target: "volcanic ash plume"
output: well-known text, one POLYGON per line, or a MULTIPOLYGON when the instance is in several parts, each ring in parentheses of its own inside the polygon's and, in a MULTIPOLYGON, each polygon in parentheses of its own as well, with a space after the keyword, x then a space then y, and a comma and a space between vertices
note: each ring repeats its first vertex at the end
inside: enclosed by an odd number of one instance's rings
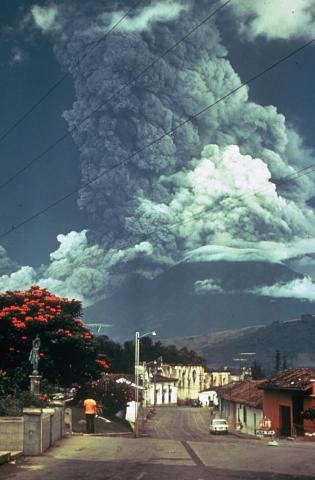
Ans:
MULTIPOLYGON (((121 251, 138 244, 149 232, 151 271, 155 274, 164 265, 177 260, 189 249, 216 242, 272 240, 297 238, 312 228, 313 215, 304 202, 313 192, 313 187, 307 177, 285 184, 278 193, 272 180, 295 173, 295 165, 303 165, 303 158, 296 158, 293 164, 287 148, 294 135, 295 145, 300 141, 297 133, 287 130, 284 117, 272 106, 263 107, 250 101, 247 88, 242 89, 147 148, 146 146, 239 85, 241 80, 230 64, 213 18, 155 64, 149 71, 94 114, 74 132, 73 137, 79 148, 83 184, 99 175, 99 179, 80 191, 79 204, 90 216, 90 241, 97 242, 103 250, 121 251), (138 150, 143 150, 118 168, 102 174, 138 150), (202 217, 195 216, 204 209, 202 217)), ((211 10, 208 1, 157 1, 145 6, 140 6, 78 64, 76 60, 81 57, 85 45, 95 43, 131 7, 131 2, 93 0, 85 3, 73 0, 58 6, 58 28, 50 31, 58 59, 72 74, 77 98, 72 109, 64 113, 70 129, 76 126, 94 109, 103 103, 208 15, 211 10)), ((128 268, 141 268, 134 260, 128 268)), ((147 274, 150 269, 146 263, 147 274)))

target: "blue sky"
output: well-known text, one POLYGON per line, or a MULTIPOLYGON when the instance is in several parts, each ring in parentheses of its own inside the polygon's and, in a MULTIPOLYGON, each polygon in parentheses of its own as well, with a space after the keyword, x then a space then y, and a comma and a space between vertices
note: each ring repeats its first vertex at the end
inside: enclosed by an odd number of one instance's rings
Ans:
MULTIPOLYGON (((0 287, 25 288, 28 282, 40 282, 61 294, 78 296, 91 303, 111 292, 131 271, 152 278, 166 267, 183 259, 188 252, 214 245, 233 249, 236 243, 245 251, 252 245, 261 245, 266 259, 270 257, 272 242, 295 251, 291 265, 311 277, 299 287, 313 295, 314 250, 302 241, 314 238, 313 210, 307 207, 314 195, 314 178, 312 174, 276 192, 270 180, 290 174, 314 162, 314 46, 310 46, 256 82, 207 116, 191 124, 171 143, 168 139, 120 169, 1 239, 7 255, 16 265, 5 273, 18 275, 0 279, 0 287), (210 207, 209 217, 186 225, 187 217, 206 207, 210 207), (161 227, 150 241, 141 242, 138 237, 161 227), (176 230, 165 231, 161 228, 176 222, 183 224, 176 230), (255 194, 255 184, 267 192, 264 199, 255 194), (255 197, 255 202, 237 200, 238 194, 255 197)), ((314 36, 312 24, 315 2, 310 0, 278 2, 278 8, 272 8, 270 1, 245 3, 231 1, 218 15, 152 70, 152 74, 119 98, 115 104, 103 109, 75 133, 0 191, 2 233, 61 197, 152 140, 237 84, 240 78, 243 82, 314 36)), ((81 2, 77 1, 41 2, 2 0, 0 8, 1 34, 0 63, 2 73, 0 83, 1 90, 0 133, 5 131, 26 111, 69 69, 70 75, 45 101, 0 143, 3 182, 79 121, 119 86, 129 81, 134 67, 137 72, 211 12, 208 1, 144 1, 120 27, 76 69, 76 62, 89 42, 98 41, 133 2, 81 2)), ((285 253, 276 260, 289 261, 285 253)), ((213 2, 213 10, 221 2, 213 2)))

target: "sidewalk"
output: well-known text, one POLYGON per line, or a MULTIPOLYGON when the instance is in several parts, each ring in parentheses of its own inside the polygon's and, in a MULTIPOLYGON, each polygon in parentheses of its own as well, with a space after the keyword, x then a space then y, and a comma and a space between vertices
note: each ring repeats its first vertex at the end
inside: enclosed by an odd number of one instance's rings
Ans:
MULTIPOLYGON (((111 420, 109 423, 101 418, 97 417, 95 419, 95 435, 100 435, 127 434, 133 432, 128 422, 115 417, 107 420, 111 420)), ((86 434, 86 423, 84 411, 82 407, 76 406, 71 406, 72 414, 72 430, 74 434, 86 434)))

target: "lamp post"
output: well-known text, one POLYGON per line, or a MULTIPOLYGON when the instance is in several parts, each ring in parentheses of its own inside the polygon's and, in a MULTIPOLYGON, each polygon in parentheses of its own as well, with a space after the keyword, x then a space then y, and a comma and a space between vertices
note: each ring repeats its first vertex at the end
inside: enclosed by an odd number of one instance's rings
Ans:
POLYGON ((138 436, 138 427, 137 423, 138 417, 138 412, 139 390, 139 373, 140 353, 140 339, 146 336, 153 335, 151 336, 156 336, 156 332, 155 331, 151 331, 141 335, 140 336, 140 332, 137 331, 135 334, 135 362, 134 366, 135 372, 135 436, 138 436))

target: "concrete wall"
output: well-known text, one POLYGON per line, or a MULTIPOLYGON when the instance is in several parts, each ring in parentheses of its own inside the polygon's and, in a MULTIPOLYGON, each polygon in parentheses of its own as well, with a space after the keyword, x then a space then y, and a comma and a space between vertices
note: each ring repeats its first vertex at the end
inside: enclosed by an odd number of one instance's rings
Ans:
POLYGON ((24 436, 23 451, 25 455, 39 455, 49 448, 54 445, 56 441, 62 437, 64 433, 64 408, 57 405, 56 407, 43 409, 31 408, 23 410, 24 420, 24 436))
POLYGON ((0 450, 7 451, 5 450, 16 451, 23 451, 23 441, 24 417, 0 417, 0 450))
POLYGON ((41 426, 42 430, 42 451, 43 451, 47 450, 50 446, 51 442, 51 417, 54 416, 47 412, 43 412, 41 420, 42 424, 41 426))
POLYGON ((53 408, 47 408, 43 409, 35 408, 27 408, 23 410, 23 416, 19 417, 0 417, 0 450, 7 451, 22 451, 26 455, 39 455, 55 444, 55 442, 63 436, 65 431, 64 420, 64 406, 56 406, 53 408))
POLYGON ((55 411, 54 415, 52 415, 50 419, 51 423, 50 440, 52 445, 59 439, 63 436, 64 433, 63 428, 64 424, 64 420, 63 409, 59 407, 55 407, 55 411))

